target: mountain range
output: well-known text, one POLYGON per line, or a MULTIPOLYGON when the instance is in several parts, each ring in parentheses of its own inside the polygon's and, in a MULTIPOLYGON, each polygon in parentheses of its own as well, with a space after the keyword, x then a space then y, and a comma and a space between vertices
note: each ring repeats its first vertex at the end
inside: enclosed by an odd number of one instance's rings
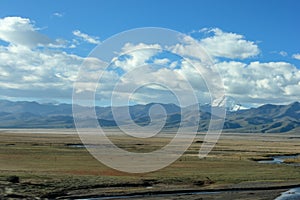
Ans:
MULTIPOLYGON (((231 111, 227 113, 223 129, 224 132, 257 133, 269 133, 300 132, 300 102, 295 102, 287 105, 278 105, 266 104, 259 107, 241 110, 231 111)), ((0 100, 0 128, 75 128, 74 124, 71 104, 43 104, 35 102, 23 101, 19 101, 15 102, 6 100, 0 100)), ((151 103, 144 105, 133 105, 129 107, 129 112, 133 121, 142 126, 148 125, 151 121, 149 114, 150 108, 157 103, 151 103)), ((187 108, 181 108, 174 104, 158 104, 164 108, 167 115, 164 129, 180 127, 182 110, 183 113, 187 108)), ((113 116, 111 107, 96 107, 95 109, 99 124, 104 127, 116 127, 117 125, 113 116)), ((212 116, 210 112, 211 105, 199 105, 200 111, 199 131, 207 131, 209 123, 212 116)), ((124 108, 127 109, 127 107, 114 107, 118 114, 122 117, 124 108)), ((154 120, 161 120, 162 115, 154 113, 154 120)), ((82 112, 90 108, 77 105, 82 112)), ((126 119, 122 123, 126 124, 126 119)), ((188 127, 188 122, 184 124, 188 127)), ((193 116, 190 117, 192 122, 193 116)))

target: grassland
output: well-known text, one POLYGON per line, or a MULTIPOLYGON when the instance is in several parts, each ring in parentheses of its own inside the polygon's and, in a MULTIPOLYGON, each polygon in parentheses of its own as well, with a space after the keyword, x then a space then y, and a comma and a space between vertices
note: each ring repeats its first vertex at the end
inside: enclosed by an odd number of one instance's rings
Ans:
MULTIPOLYGON (((199 159, 197 155, 203 140, 203 134, 199 135, 185 154, 170 166, 154 172, 142 174, 130 174, 117 171, 104 165, 91 156, 86 149, 74 147, 70 144, 82 144, 74 130, 0 130, 0 198, 16 198, 31 199, 35 197, 52 199, 57 198, 80 198, 98 196, 141 194, 157 194, 168 191, 174 192, 173 196, 162 198, 179 199, 187 198, 175 192, 185 190, 194 191, 232 190, 237 192, 230 192, 211 194, 188 194, 190 199, 202 198, 207 199, 272 199, 277 196, 287 187, 300 184, 300 168, 288 165, 261 164, 254 161, 276 155, 286 155, 300 153, 300 137, 296 134, 223 134, 212 152, 204 159, 199 159), (6 180, 12 176, 20 176, 20 183, 12 183, 6 180), (273 191, 267 194, 264 190, 273 191)), ((169 142, 171 138, 164 136, 145 140, 141 139, 131 139, 122 135, 114 134, 118 131, 109 130, 113 133, 110 138, 116 144, 127 150, 138 152, 147 152, 161 147, 169 142)), ((299 160, 293 158, 292 162, 300 162, 299 160)), ((147 196, 149 200, 155 197, 147 196)))

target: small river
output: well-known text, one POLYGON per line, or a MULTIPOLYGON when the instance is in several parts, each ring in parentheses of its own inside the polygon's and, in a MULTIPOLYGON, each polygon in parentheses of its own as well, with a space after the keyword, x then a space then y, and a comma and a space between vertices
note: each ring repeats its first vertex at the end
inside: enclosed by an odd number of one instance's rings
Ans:
POLYGON ((300 187, 296 187, 298 188, 293 188, 287 191, 282 193, 281 196, 278 197, 274 200, 299 200, 300 198, 300 187))
POLYGON ((283 164, 295 166, 300 166, 300 163, 284 163, 284 160, 289 159, 296 159, 300 157, 300 154, 295 154, 297 155, 292 155, 278 156, 270 157, 273 159, 259 160, 258 163, 265 164, 283 164))

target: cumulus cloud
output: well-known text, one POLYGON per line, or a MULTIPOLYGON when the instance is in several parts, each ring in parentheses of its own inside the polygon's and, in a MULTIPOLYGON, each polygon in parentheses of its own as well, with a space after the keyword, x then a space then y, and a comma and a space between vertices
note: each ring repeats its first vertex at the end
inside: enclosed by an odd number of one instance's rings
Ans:
POLYGON ((156 54, 160 52, 161 52, 162 47, 158 44, 153 44, 147 45, 149 44, 140 43, 136 45, 130 43, 126 43, 118 54, 118 57, 113 58, 113 59, 115 66, 120 68, 125 71, 128 71, 140 66, 146 65, 146 61, 156 54))
POLYGON ((64 52, 47 51, 47 52, 40 50, 32 50, 28 48, 19 46, 9 46, 5 47, 0 47, 0 56, 1 60, 0 69, 3 75, 0 80, 0 87, 4 88, 25 89, 39 88, 41 89, 55 87, 53 88, 59 87, 61 88, 70 87, 70 82, 75 80, 77 71, 83 59, 78 56, 68 54, 64 52))
POLYGON ((250 64, 246 64, 241 62, 232 61, 230 62, 225 62, 217 63, 216 65, 221 72, 226 90, 228 94, 237 98, 242 102, 247 103, 279 103, 284 103, 294 101, 298 101, 300 92, 300 70, 293 65, 289 63, 283 62, 272 62, 262 63, 258 61, 252 62, 250 64))
POLYGON ((39 29, 35 27, 33 21, 27 18, 17 17, 6 17, 0 19, 0 40, 2 40, 10 44, 14 45, 25 46, 31 48, 42 46, 59 47, 63 46, 62 42, 60 41, 54 41, 45 35, 42 34, 38 32, 39 29))
MULTIPOLYGON (((169 103, 177 103, 179 97, 181 105, 185 106, 191 104, 191 100, 190 96, 193 95, 194 91, 192 87, 189 79, 183 71, 179 70, 174 70, 170 68, 160 68, 154 67, 150 65, 145 65, 129 72, 120 77, 115 87, 111 88, 114 90, 115 99, 117 99, 118 104, 126 104, 128 99, 132 99, 136 102, 141 103, 160 102, 169 103)), ((197 82, 199 85, 199 78, 197 82)), ((196 77, 196 74, 192 75, 196 77)))
POLYGON ((223 32, 221 29, 215 28, 213 29, 207 29, 201 30, 209 33, 213 33, 213 36, 207 37, 201 40, 200 43, 210 54, 211 55, 215 57, 221 57, 233 59, 244 59, 256 56, 260 53, 260 51, 258 47, 254 42, 245 40, 244 36, 234 33, 223 32))
MULTIPOLYGON (((0 18, 0 40, 4 41, 8 44, 0 45, 0 93, 7 97, 49 99, 71 99, 73 84, 78 77, 78 72, 83 60, 89 68, 89 73, 81 73, 78 83, 82 83, 81 89, 87 89, 91 83, 96 81, 95 72, 101 71, 102 62, 95 58, 89 58, 85 59, 74 54, 70 54, 57 48, 64 47, 65 40, 58 39, 53 40, 39 32, 40 29, 36 27, 33 21, 27 18, 17 17, 0 18)), ((77 43, 71 42, 75 45, 77 43)))
MULTIPOLYGON (((119 104, 128 103, 123 101, 128 97, 138 103, 146 103, 159 101, 177 103, 178 99, 174 98, 173 92, 183 98, 182 105, 189 105, 190 99, 189 93, 192 88, 201 103, 209 102, 210 96, 208 89, 209 84, 218 90, 219 81, 212 75, 212 70, 204 64, 207 58, 220 72, 227 94, 236 98, 243 104, 284 103, 299 100, 300 92, 300 69, 288 62, 267 62, 253 61, 247 64, 241 60, 255 57, 261 52, 254 42, 246 40, 244 36, 234 33, 228 33, 218 29, 209 29, 203 30, 207 35, 203 38, 197 39, 187 36, 181 38, 181 43, 163 47, 159 44, 147 44, 141 43, 137 44, 127 43, 116 54, 109 68, 105 69, 108 64, 96 58, 89 58, 85 59, 79 56, 65 52, 60 49, 55 50, 42 47, 59 47, 64 41, 54 40, 38 32, 39 30, 30 19, 18 17, 7 17, 0 19, 0 39, 9 44, 0 46, 0 93, 10 97, 27 97, 43 99, 43 98, 52 99, 71 98, 73 85, 76 80, 76 93, 89 94, 97 90, 96 98, 108 103, 114 90, 119 104), (233 60, 221 62, 219 58, 228 58, 233 60), (181 54, 185 59, 179 56, 168 56, 168 54, 181 54), (84 70, 77 72, 84 61, 84 70), (131 95, 133 89, 137 92, 131 95), (171 93, 168 88, 173 90, 171 93)), ((99 44, 99 38, 90 36, 76 29, 73 34, 82 40, 94 44, 99 44)), ((80 43, 75 39, 70 47, 74 47, 80 43)), ((300 54, 294 54, 293 58, 300 60, 300 54)))
POLYGON ((85 33, 83 33, 79 30, 75 30, 72 32, 74 36, 76 36, 80 38, 86 42, 93 44, 100 44, 99 38, 94 36, 91 36, 85 33))
MULTIPOLYGON (((126 43, 118 55, 120 56, 113 58, 112 68, 119 72, 122 70, 118 81, 118 89, 112 87, 111 90, 114 90, 114 94, 118 96, 119 104, 123 99, 123 104, 128 99, 124 98, 134 91, 137 92, 130 96, 137 102, 142 103, 147 103, 155 101, 173 103, 177 102, 177 98, 169 94, 176 93, 176 97, 181 97, 181 104, 186 106, 191 104, 191 95, 197 95, 202 103, 209 101, 209 96, 206 84, 201 75, 205 75, 209 76, 209 69, 203 69, 203 66, 198 66, 198 68, 202 68, 201 73, 195 69, 196 63, 191 64, 192 60, 183 60, 180 56, 173 56, 173 59, 167 57, 171 52, 167 51, 163 51, 162 47, 158 44, 146 44, 142 43, 136 44, 126 43), (163 55, 166 58, 159 58, 163 55), (177 60, 173 60, 176 57, 177 60), (140 90, 139 88, 144 88, 140 90)), ((184 54, 194 53, 194 51, 184 46, 182 48, 177 45, 166 48, 176 51, 180 51, 184 54)), ((191 55, 192 58, 198 56, 199 51, 195 54, 191 55)))
POLYGON ((58 97, 70 98, 70 93, 73 81, 75 80, 79 66, 83 60, 83 58, 56 49, 48 48, 49 47, 61 47, 64 42, 63 40, 53 40, 46 36, 40 33, 38 28, 36 28, 33 21, 27 18, 15 17, 6 17, 0 19, 0 40, 7 42, 7 45, 0 45, 0 93, 13 97, 21 97, 39 98, 52 96, 52 98, 60 98, 58 97))
MULTIPOLYGON (((128 55, 119 59, 115 58, 115 65, 127 72, 132 73, 131 76, 123 77, 121 79, 122 90, 119 90, 120 94, 130 90, 131 87, 136 87, 144 85, 147 82, 155 81, 174 88, 181 94, 188 89, 188 82, 194 88, 201 103, 209 101, 208 87, 218 90, 221 86, 218 87, 219 82, 216 77, 212 76, 213 72, 208 68, 201 66, 202 61, 206 59, 206 51, 202 48, 204 41, 211 41, 206 38, 197 40, 189 36, 182 37, 182 42, 165 48, 173 53, 185 56, 187 60, 173 60, 154 57, 161 52, 159 44, 139 44, 135 45, 126 43, 120 55, 128 55), (145 66, 147 63, 162 64, 167 66, 163 69, 145 69, 137 74, 132 72, 137 67, 145 66), (198 71, 193 67, 197 67, 198 71)), ((272 62, 262 63, 258 61, 254 61, 249 64, 240 61, 222 62, 215 59, 215 67, 219 69, 228 95, 236 97, 240 102, 248 104, 279 103, 284 103, 293 101, 297 101, 299 96, 300 72, 298 68, 291 64, 286 62, 272 62)), ((215 37, 221 37, 226 43, 218 45, 214 42, 222 42, 219 38, 210 44, 204 42, 207 45, 211 47, 209 54, 214 57, 236 58, 239 59, 248 58, 257 55, 259 51, 258 47, 253 42, 245 41, 243 36, 232 33, 225 33, 218 29, 214 31, 215 37), (218 53, 218 49, 220 45, 224 47, 226 51, 218 53)), ((139 93, 135 98, 140 98, 139 101, 145 100, 147 103, 155 97, 166 100, 165 91, 160 88, 147 86, 149 95, 139 93)))
POLYGON ((206 49, 204 49, 199 40, 197 40, 189 36, 183 36, 185 37, 181 38, 181 43, 178 43, 174 45, 167 47, 167 51, 168 50, 176 54, 178 54, 187 58, 195 59, 201 61, 205 61, 209 62, 208 59, 210 59, 208 53, 206 49))
POLYGON ((296 53, 298 54, 294 54, 291 56, 295 59, 300 60, 300 53, 296 53))

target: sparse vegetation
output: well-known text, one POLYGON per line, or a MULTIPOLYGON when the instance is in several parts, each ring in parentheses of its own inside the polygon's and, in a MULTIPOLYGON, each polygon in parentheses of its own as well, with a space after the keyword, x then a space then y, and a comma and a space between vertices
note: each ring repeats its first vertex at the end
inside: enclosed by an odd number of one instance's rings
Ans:
POLYGON ((300 157, 295 158, 285 159, 284 162, 288 164, 291 163, 297 163, 298 165, 298 162, 300 166, 300 157))
MULTIPOLYGON (((34 196, 50 198, 54 197, 86 195, 106 195, 153 191, 164 191, 182 189, 238 188, 276 186, 300 183, 300 173, 299 168, 285 165, 260 164, 253 160, 273 155, 294 154, 300 152, 299 139, 298 135, 271 135, 251 134, 247 135, 231 134, 223 134, 217 145, 205 160, 197 157, 204 135, 200 135, 184 155, 170 166, 155 172, 144 174, 128 174, 111 169, 96 160, 83 148, 73 147, 69 144, 81 144, 80 140, 76 134, 64 134, 62 130, 57 130, 58 134, 51 134, 53 130, 48 133, 35 134, 27 133, 33 130, 29 130, 24 133, 20 131, 2 131, 0 135, 0 185, 7 181, 12 183, 5 186, 13 189, 13 194, 22 195, 29 198, 34 196), (20 177, 20 184, 11 185, 18 179, 13 177, 20 177)), ((113 142, 125 149, 133 151, 147 151, 159 148, 169 142, 169 137, 154 138, 149 140, 135 139, 130 140, 124 136, 110 136, 113 142)), ((299 162, 298 159, 291 162, 299 162)), ((282 190, 276 190, 277 194, 282 190)), ((47 130, 40 130, 46 133, 47 130)))
POLYGON ((8 176, 7 179, 8 182, 13 183, 19 183, 20 181, 19 177, 14 175, 10 176, 8 176))

